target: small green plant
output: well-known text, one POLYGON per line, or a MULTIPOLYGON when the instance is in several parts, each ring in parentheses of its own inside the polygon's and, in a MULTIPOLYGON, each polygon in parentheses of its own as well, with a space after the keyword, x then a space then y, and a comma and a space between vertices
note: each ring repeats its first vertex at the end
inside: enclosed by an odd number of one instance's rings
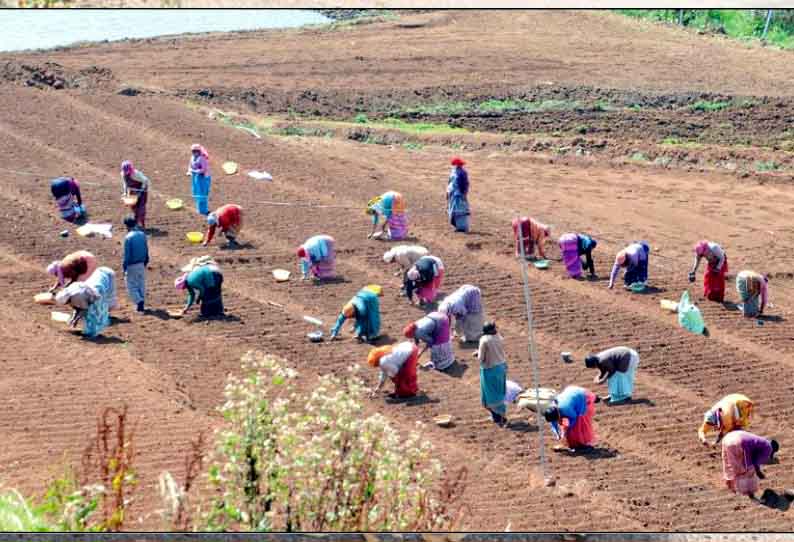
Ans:
POLYGON ((780 169, 780 165, 773 160, 768 161, 756 161, 754 165, 756 171, 760 172, 764 172, 775 171, 780 169))
POLYGON ((406 434, 399 434, 381 414, 366 415, 362 405, 366 391, 354 368, 343 378, 327 375, 320 378, 308 396, 299 392, 295 380, 298 374, 274 359, 261 354, 249 353, 243 359, 243 377, 230 376, 224 392, 226 401, 220 410, 227 424, 216 433, 216 449, 209 468, 209 480, 216 494, 201 516, 208 530, 309 531, 432 531, 449 530, 458 518, 447 508, 461 493, 465 471, 450 479, 443 476, 440 463, 433 457, 430 443, 416 431, 406 434))
POLYGON ((638 151, 634 153, 630 156, 630 160, 640 162, 646 162, 648 161, 648 157, 643 153, 638 151))
POLYGON ((386 118, 380 123, 373 125, 376 127, 381 126, 387 128, 396 129, 404 132, 418 134, 424 133, 439 134, 459 134, 470 132, 464 128, 453 127, 447 124, 438 123, 416 122, 408 122, 395 118, 386 118))
POLYGON ((630 105, 629 108, 631 111, 638 112, 643 110, 643 109, 642 105, 638 104, 635 103, 635 104, 630 105))
POLYGON ((367 115, 363 113, 360 113, 355 116, 354 121, 355 123, 364 124, 368 123, 369 121, 367 115))
POLYGON ((298 126, 290 125, 283 128, 279 131, 280 135, 287 136, 306 136, 306 131, 302 128, 298 126))
POLYGON ((682 145, 685 141, 677 137, 669 136, 664 139, 661 143, 663 145, 671 146, 675 146, 682 145))
POLYGON ((16 490, 10 490, 0 493, 0 532, 41 532, 59 530, 49 523, 42 513, 38 510, 16 490))
POLYGON ((674 161, 671 157, 663 155, 660 156, 659 156, 654 160, 654 164, 657 165, 661 167, 667 167, 674 161))
POLYGON ((417 142, 405 142, 404 144, 403 142, 403 147, 409 150, 420 150, 424 148, 424 144, 417 142))
POLYGON ((95 530, 118 531, 124 526, 127 511, 131 502, 131 495, 138 482, 133 465, 135 454, 133 442, 134 430, 128 428, 128 409, 126 404, 119 409, 106 407, 98 419, 96 436, 85 450, 82 463, 83 475, 99 482, 96 486, 83 486, 97 488, 96 495, 100 495, 99 508, 102 519, 100 523, 94 526, 95 530))
POLYGON ((608 102, 604 100, 599 100, 594 103, 593 110, 599 112, 604 112, 614 110, 614 107, 608 102))
POLYGON ((449 115, 460 114, 471 110, 471 104, 459 101, 452 101, 450 102, 437 102, 429 104, 422 104, 403 109, 402 112, 410 114, 445 115, 449 115))
POLYGON ((700 100, 690 106, 690 109, 694 111, 707 112, 712 112, 719 111, 726 108, 732 104, 729 102, 717 102, 700 100))
POLYGON ((104 525, 94 517, 105 489, 103 485, 99 484, 80 486, 73 468, 66 466, 62 475, 50 482, 41 501, 37 503, 36 511, 46 518, 48 522, 58 530, 67 531, 101 531, 106 530, 104 525))
POLYGON ((532 102, 520 99, 515 100, 511 99, 497 100, 499 99, 492 99, 479 103, 476 107, 476 109, 483 112, 499 112, 522 111, 528 111, 532 106, 532 102))
POLYGON ((575 128, 576 133, 583 135, 587 133, 590 129, 589 126, 585 125, 580 125, 575 128))
POLYGON ((751 99, 744 98, 746 99, 742 99, 735 101, 735 105, 740 108, 747 109, 748 109, 752 108, 759 104, 755 101, 751 99))

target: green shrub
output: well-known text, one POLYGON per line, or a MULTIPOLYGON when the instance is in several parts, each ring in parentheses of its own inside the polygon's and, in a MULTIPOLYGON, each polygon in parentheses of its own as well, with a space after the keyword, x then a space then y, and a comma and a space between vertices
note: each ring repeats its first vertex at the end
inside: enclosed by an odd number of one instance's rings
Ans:
POLYGON ((773 171, 780 169, 780 165, 773 160, 768 161, 759 161, 755 162, 755 169, 760 172, 773 171))
POLYGON ((34 506, 30 503, 16 490, 9 490, 0 494, 0 532, 38 532, 59 530, 56 527, 50 524, 41 512, 36 510, 34 506))
POLYGON ((635 152, 630 156, 630 160, 634 161, 643 162, 647 162, 648 158, 644 153, 640 152, 635 152))
POLYGON ((695 111, 710 112, 718 111, 727 108, 732 104, 729 102, 716 102, 700 100, 693 104, 689 106, 691 110, 695 111))
POLYGON ((452 528, 453 520, 441 495, 458 494, 456 490, 437 493, 443 484, 441 464, 432 457, 431 444, 416 431, 400 435, 381 414, 365 415, 362 405, 365 389, 352 367, 345 377, 321 376, 308 396, 299 392, 296 372, 270 357, 249 352, 243 359, 243 377, 229 376, 225 391, 226 402, 220 409, 227 425, 216 433, 216 448, 209 470, 209 481, 217 491, 202 516, 208 530, 311 531, 440 531, 452 528))
POLYGON ((362 124, 366 124, 369 120, 366 114, 362 113, 360 113, 355 116, 354 121, 354 122, 362 124))

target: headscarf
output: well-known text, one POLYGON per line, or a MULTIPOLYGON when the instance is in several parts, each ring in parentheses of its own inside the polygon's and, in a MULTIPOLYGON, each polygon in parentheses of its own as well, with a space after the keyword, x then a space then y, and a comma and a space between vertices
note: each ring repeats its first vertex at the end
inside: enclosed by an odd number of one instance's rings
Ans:
POLYGON ((135 169, 131 161, 126 160, 121 163, 121 171, 122 175, 127 176, 131 176, 135 173, 135 169))
POLYGON ((207 159, 210 159, 206 150, 202 145, 198 144, 193 144, 191 147, 191 152, 198 151, 203 156, 207 159))
POLYGON ((420 278, 420 274, 416 267, 412 267, 407 273, 407 278, 410 280, 415 281, 419 279, 420 278))
POLYGON ((700 257, 704 256, 707 252, 709 247, 708 246, 708 242, 705 240, 701 240, 696 244, 694 248, 695 252, 696 255, 700 257))
POLYGON ((543 414, 546 421, 550 423, 558 422, 560 420, 561 416, 558 406, 552 405, 545 410, 543 414))
POLYGON ((58 278, 59 284, 64 284, 64 278, 63 271, 60 260, 54 260, 47 268, 47 273, 55 276, 58 278))
POLYGON ((372 284, 367 286, 364 289, 371 292, 380 297, 382 297, 382 288, 380 285, 372 284))
POLYGON ((390 249, 390 250, 384 253, 383 259, 385 263, 390 263, 394 261, 395 257, 396 257, 393 249, 390 249))
POLYGON ((355 307, 353 303, 349 302, 343 306, 342 313, 345 317, 346 318, 353 318, 355 315, 355 307))
POLYGON ((210 255, 203 255, 205 256, 196 257, 192 258, 189 263, 181 268, 182 272, 188 273, 198 267, 209 265, 217 266, 217 264, 210 255))
POLYGON ((184 273, 178 277, 177 278, 174 283, 175 288, 178 290, 182 290, 186 289, 187 285, 187 279, 188 273, 184 273))
POLYGON ((451 163, 452 166, 461 167, 465 165, 466 163, 464 160, 459 157, 456 156, 452 158, 451 163))
POLYGON ((129 229, 133 229, 137 224, 137 222, 134 216, 133 215, 129 215, 124 218, 124 222, 125 226, 129 229))
POLYGON ((379 203, 382 199, 382 194, 381 196, 377 196, 369 200, 366 207, 365 212, 366 215, 376 214, 377 212, 374 206, 379 203))
POLYGON ((720 414, 719 409, 712 409, 705 413, 704 418, 704 422, 709 425, 719 428, 721 427, 721 418, 720 414))
POLYGON ((299 246, 296 252, 296 253, 299 258, 307 258, 307 254, 306 250, 303 246, 299 246))
POLYGON ((597 367, 598 363, 600 360, 598 356, 594 355, 590 354, 592 355, 588 355, 585 359, 585 366, 590 369, 595 368, 597 367))
POLYGON ((404 334, 406 338, 410 338, 410 339, 414 338, 417 327, 416 323, 412 321, 412 323, 405 327, 404 330, 404 334))
POLYGON ((207 217, 207 221, 208 225, 212 226, 216 226, 218 223, 218 217, 216 213, 209 213, 207 217))
POLYGON ((386 355, 390 354, 394 348, 392 344, 385 346, 374 348, 370 351, 367 358, 367 362, 371 367, 375 368, 379 366, 380 359, 386 355))

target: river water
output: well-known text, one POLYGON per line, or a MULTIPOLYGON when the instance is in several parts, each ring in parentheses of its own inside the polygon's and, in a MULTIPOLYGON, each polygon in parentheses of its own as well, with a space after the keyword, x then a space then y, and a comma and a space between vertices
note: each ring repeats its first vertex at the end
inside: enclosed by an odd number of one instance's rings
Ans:
POLYGON ((326 22, 330 20, 319 13, 308 10, 178 9, 110 9, 106 10, 90 9, 8 9, 0 11, 0 51, 15 51, 29 49, 42 49, 68 45, 81 41, 119 40, 127 38, 144 38, 185 33, 197 33, 275 28, 289 28, 326 22))

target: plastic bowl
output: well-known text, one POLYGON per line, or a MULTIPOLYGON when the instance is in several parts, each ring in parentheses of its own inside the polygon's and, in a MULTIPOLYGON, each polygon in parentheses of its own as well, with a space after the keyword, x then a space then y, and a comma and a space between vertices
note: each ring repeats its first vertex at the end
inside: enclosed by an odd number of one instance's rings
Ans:
POLYGON ((315 331, 307 334, 307 336, 311 342, 318 343, 318 342, 322 342, 323 338, 323 332, 321 331, 315 331))
POLYGON ((285 282, 289 280, 291 275, 289 271, 281 269, 277 269, 272 272, 274 277, 277 282, 285 282))
POLYGON ((51 311, 51 319, 56 322, 67 323, 71 320, 71 314, 63 312, 57 311, 51 311))
POLYGON ((452 425, 452 419, 453 419, 451 415, 439 415, 434 418, 434 422, 441 427, 448 427, 452 425))
POLYGON ((188 232, 186 235, 187 240, 191 243, 193 244, 197 244, 202 242, 203 238, 203 233, 199 232, 188 232))
POLYGON ((533 263, 534 267, 538 269, 547 269, 551 263, 547 260, 538 260, 533 263))
POLYGON ((573 361, 572 354, 569 352, 562 352, 561 354, 561 358, 563 362, 569 363, 573 363, 574 359, 573 361))
POLYGON ((180 199, 171 199, 166 202, 166 206, 170 209, 173 210, 177 210, 182 208, 183 206, 183 201, 180 199))
POLYGON ((46 292, 44 293, 39 293, 34 296, 34 302, 38 304, 45 305, 51 305, 55 304, 54 297, 53 293, 46 292))

